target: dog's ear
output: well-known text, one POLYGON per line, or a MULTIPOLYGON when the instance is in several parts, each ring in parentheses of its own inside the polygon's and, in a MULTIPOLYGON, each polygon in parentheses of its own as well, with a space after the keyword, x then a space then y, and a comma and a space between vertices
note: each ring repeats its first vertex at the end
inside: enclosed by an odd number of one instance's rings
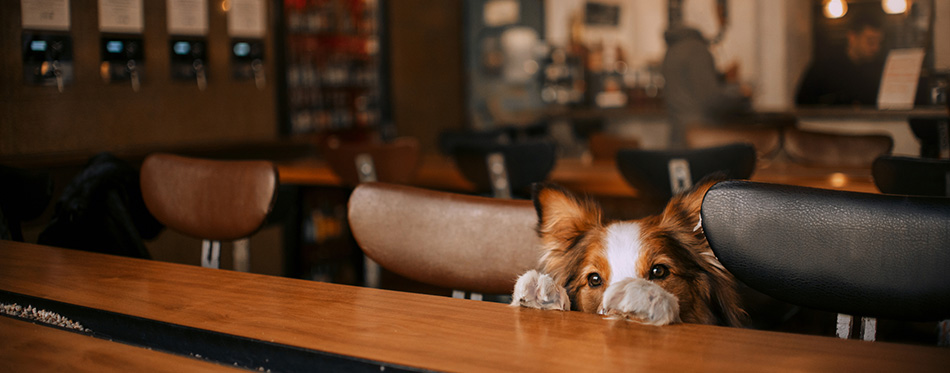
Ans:
POLYGON ((680 221, 680 225, 687 226, 694 228, 698 227, 700 222, 700 215, 703 199, 710 188, 718 182, 725 180, 724 175, 720 173, 715 173, 705 177, 688 190, 671 198, 663 213, 664 219, 684 219, 686 222, 680 221))
POLYGON ((589 199, 579 198, 562 187, 552 184, 535 183, 532 187, 532 197, 538 216, 538 224, 537 229, 545 248, 552 248, 559 243, 572 241, 585 232, 602 223, 602 213, 600 207, 594 202, 589 199))

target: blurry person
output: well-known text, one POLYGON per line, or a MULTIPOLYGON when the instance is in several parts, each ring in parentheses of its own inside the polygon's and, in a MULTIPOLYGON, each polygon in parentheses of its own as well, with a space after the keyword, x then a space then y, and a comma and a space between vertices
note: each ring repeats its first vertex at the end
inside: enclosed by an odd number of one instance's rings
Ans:
POLYGON ((717 71, 713 57, 709 49, 709 43, 698 30, 675 23, 664 34, 667 45, 667 49, 662 66, 662 71, 665 81, 664 95, 670 123, 670 148, 685 148, 685 135, 687 128, 708 125, 720 125, 732 115, 748 110, 751 90, 736 83, 738 65, 732 65, 724 75, 717 71))
POLYGON ((827 55, 815 56, 812 64, 802 79, 795 102, 800 105, 876 105, 884 64, 884 58, 880 52, 884 34, 880 20, 874 17, 855 14, 854 18, 849 21, 845 49, 836 50, 827 55))

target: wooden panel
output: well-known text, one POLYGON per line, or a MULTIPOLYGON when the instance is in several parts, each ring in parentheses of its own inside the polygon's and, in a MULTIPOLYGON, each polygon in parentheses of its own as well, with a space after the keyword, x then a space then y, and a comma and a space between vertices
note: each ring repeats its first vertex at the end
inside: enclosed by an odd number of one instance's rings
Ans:
POLYGON ((543 311, 510 307, 502 304, 304 281, 103 255, 0 240, 0 289, 8 291, 172 323, 349 356, 408 366, 447 371, 496 370, 504 371, 581 370, 630 371, 659 369, 674 371, 844 371, 944 371, 950 362, 950 355, 942 348, 861 341, 700 325, 647 326, 578 312, 543 311))
POLYGON ((104 83, 99 74, 100 59, 97 0, 71 0, 71 13, 75 80, 61 94, 53 87, 29 86, 23 82, 21 46, 21 14, 19 1, 0 2, 0 62, 0 157, 40 155, 54 153, 89 153, 107 150, 112 151, 141 147, 273 139, 277 137, 274 63, 275 55, 270 26, 266 40, 265 64, 267 83, 264 90, 257 89, 253 81, 239 81, 232 78, 230 68, 230 41, 227 32, 227 17, 219 1, 209 1, 208 67, 209 73, 207 90, 199 91, 195 82, 171 81, 169 66, 169 42, 164 1, 144 1, 145 33, 145 71, 141 90, 134 94, 129 83, 104 83))
POLYGON ((462 41, 462 2, 457 0, 399 0, 388 6, 389 25, 391 49, 391 96, 394 120, 399 135, 417 137, 424 153, 436 152, 438 135, 444 129, 460 129, 464 125, 462 41))

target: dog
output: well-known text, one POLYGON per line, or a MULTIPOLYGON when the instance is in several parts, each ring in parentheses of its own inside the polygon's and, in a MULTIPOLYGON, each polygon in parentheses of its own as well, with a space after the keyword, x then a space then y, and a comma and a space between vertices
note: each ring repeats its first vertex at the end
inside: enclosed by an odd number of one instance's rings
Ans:
POLYGON ((514 288, 511 305, 538 309, 582 311, 652 325, 664 325, 683 322, 729 326, 741 326, 747 316, 741 305, 737 281, 719 262, 707 243, 702 229, 700 213, 703 198, 710 187, 722 178, 703 179, 691 189, 672 198, 660 214, 632 221, 609 221, 603 217, 601 208, 589 198, 580 198, 554 184, 537 184, 533 186, 532 197, 538 216, 537 230, 542 248, 539 270, 530 270, 519 277, 514 288))

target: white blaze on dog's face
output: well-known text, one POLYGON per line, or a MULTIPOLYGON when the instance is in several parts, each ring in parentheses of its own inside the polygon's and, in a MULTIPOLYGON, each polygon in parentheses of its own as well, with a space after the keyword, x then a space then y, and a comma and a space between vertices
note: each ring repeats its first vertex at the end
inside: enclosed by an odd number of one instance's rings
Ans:
POLYGON ((651 324, 666 324, 679 321, 711 324, 738 325, 742 314, 731 275, 724 271, 709 249, 701 230, 696 230, 702 198, 713 183, 697 186, 693 192, 673 198, 662 214, 633 221, 605 222, 600 209, 593 201, 580 199, 559 187, 547 186, 535 189, 535 203, 539 217, 538 229, 543 247, 542 270, 567 290, 573 309, 616 316, 651 324))

